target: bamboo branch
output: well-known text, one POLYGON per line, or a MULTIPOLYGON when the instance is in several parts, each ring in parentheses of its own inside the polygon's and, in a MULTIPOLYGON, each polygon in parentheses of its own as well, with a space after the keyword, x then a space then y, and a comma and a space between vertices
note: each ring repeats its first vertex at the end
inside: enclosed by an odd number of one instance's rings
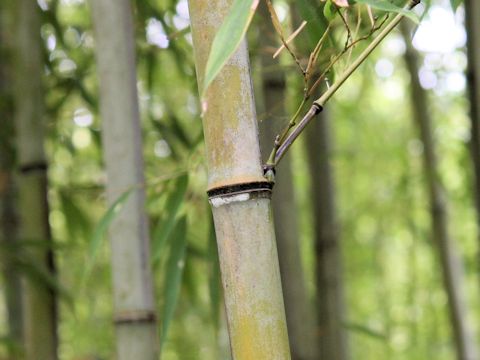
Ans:
POLYGON ((344 24, 347 31, 347 38, 345 43, 344 48, 347 49, 349 42, 353 41, 352 36, 351 30, 348 23, 346 18, 342 13, 339 7, 336 7, 338 13, 344 24))
POLYGON ((326 75, 333 67, 345 54, 349 50, 353 50, 353 47, 362 41, 367 39, 374 33, 382 27, 388 18, 388 14, 378 26, 373 26, 369 33, 365 35, 360 37, 351 43, 346 47, 337 55, 333 59, 311 87, 308 90, 307 97, 309 97, 320 84, 326 75))
POLYGON ((273 58, 276 58, 280 54, 283 49, 285 49, 285 45, 286 43, 288 45, 303 29, 307 24, 306 20, 305 22, 304 20, 300 26, 299 26, 297 30, 296 30, 285 40, 285 44, 283 44, 280 46, 278 50, 274 53, 273 58))
MULTIPOLYGON (((267 0, 266 3, 271 16, 272 23, 276 31, 280 37, 282 43, 284 47, 289 53, 299 68, 303 76, 305 73, 305 71, 302 66, 297 56, 296 55, 289 46, 288 43, 289 41, 285 39, 280 21, 276 13, 272 3, 271 0, 267 0)), ((279 51, 274 54, 274 59, 277 55, 278 56, 279 51)))
MULTIPOLYGON (((310 109, 291 133, 286 136, 284 141, 280 141, 280 145, 275 145, 279 148, 273 151, 274 157, 273 166, 269 162, 265 168, 268 171, 275 167, 284 155, 285 153, 308 124, 315 116, 317 114, 322 111, 325 104, 366 59, 378 46, 382 41, 400 22, 404 18, 404 14, 399 13, 395 17, 372 41, 367 47, 349 67, 345 71, 332 86, 328 88, 326 92, 321 97, 314 101, 310 109)), ((410 10, 421 2, 419 0, 410 0, 405 9, 410 10)))
MULTIPOLYGON (((270 206, 271 184, 266 182, 261 168, 257 126, 246 42, 242 41, 229 65, 223 68, 204 95, 209 105, 203 118, 208 170, 208 194, 213 213, 220 265, 232 359, 266 359, 291 360, 274 230, 270 206)), ((203 78, 209 49, 218 29, 225 19, 231 0, 188 0, 189 6, 196 66, 198 80, 203 78)))

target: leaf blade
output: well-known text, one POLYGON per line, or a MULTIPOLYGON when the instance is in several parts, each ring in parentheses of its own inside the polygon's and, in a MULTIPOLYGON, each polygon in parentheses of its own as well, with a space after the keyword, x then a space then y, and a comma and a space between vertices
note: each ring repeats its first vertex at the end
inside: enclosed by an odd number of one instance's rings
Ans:
POLYGON ((392 12, 401 14, 409 18, 416 23, 419 23, 419 18, 413 11, 407 10, 392 3, 386 0, 355 0, 356 4, 357 3, 368 5, 372 8, 375 9, 388 12, 392 12))
POLYGON ((170 323, 173 317, 180 291, 181 281, 183 273, 185 260, 186 249, 187 245, 186 230, 187 223, 185 214, 177 223, 174 230, 175 240, 172 244, 165 274, 165 286, 164 290, 165 294, 165 301, 162 313, 162 330, 160 340, 161 347, 166 339, 170 323))
POLYGON ((259 2, 259 0, 235 0, 229 12, 214 38, 206 66, 204 79, 204 83, 202 89, 202 97, 208 87, 218 75, 225 64, 239 46, 250 24, 259 2))
POLYGON ((323 10, 323 14, 325 18, 329 21, 331 21, 335 18, 336 14, 337 14, 336 9, 331 0, 327 0, 327 1, 324 6, 323 10))
POLYGON ((158 223, 154 231, 152 246, 152 256, 151 260, 154 265, 158 264, 163 249, 175 226, 177 221, 177 215, 183 202, 184 196, 186 192, 188 184, 188 175, 184 174, 178 178, 175 189, 172 194, 170 194, 167 200, 165 208, 167 209, 167 213, 166 218, 158 223))
POLYGON ((86 239, 83 241, 90 239, 92 234, 91 231, 91 224, 89 218, 85 212, 77 203, 67 192, 63 191, 59 191, 59 198, 62 209, 65 217, 67 228, 70 238, 75 239, 86 239))
POLYGON ((453 11, 455 12, 458 8, 463 2, 463 0, 450 0, 450 3, 453 11))
POLYGON ((342 326, 349 331, 355 332, 362 335, 369 337, 373 339, 379 340, 383 342, 388 342, 388 336, 384 333, 380 331, 370 328, 362 324, 349 322, 347 323, 343 323, 342 326))
POLYGON ((84 273, 83 277, 86 278, 90 273, 92 269, 100 247, 103 242, 104 238, 104 234, 107 232, 108 228, 117 215, 122 209, 124 205, 135 188, 130 188, 123 192, 112 204, 107 210, 102 217, 94 229, 92 237, 90 241, 89 248, 89 258, 84 273))

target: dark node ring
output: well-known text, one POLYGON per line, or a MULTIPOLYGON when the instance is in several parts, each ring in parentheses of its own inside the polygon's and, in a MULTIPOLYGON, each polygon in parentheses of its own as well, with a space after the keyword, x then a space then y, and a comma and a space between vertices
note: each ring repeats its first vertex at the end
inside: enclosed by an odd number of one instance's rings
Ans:
POLYGON ((43 162, 34 162, 25 164, 19 166, 19 172, 23 174, 26 174, 31 172, 40 171, 46 171, 47 169, 47 163, 43 162))
POLYGON ((146 310, 142 311, 143 310, 135 310, 133 311, 124 311, 116 314, 114 318, 114 324, 133 323, 148 323, 156 321, 156 316, 155 312, 146 310))
POLYGON ((207 192, 208 197, 211 198, 221 196, 239 194, 243 193, 262 192, 271 192, 273 187, 272 183, 266 181, 264 182, 252 182, 246 183, 236 184, 215 188, 208 191, 207 192))
POLYGON ((321 106, 321 105, 314 102, 312 106, 314 108, 315 114, 316 115, 323 111, 323 106, 321 106))

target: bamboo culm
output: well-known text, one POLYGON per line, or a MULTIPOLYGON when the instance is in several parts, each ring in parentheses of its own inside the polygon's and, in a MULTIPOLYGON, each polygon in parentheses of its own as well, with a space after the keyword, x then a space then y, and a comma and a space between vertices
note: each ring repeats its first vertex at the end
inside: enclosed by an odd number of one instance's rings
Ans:
MULTIPOLYGON (((207 155, 209 196, 214 219, 220 262, 221 273, 232 356, 234 360, 279 360, 290 359, 290 354, 280 276, 270 202, 270 184, 266 182, 260 160, 260 150, 246 44, 244 40, 238 49, 206 92, 204 101, 206 108, 203 118, 203 123, 207 155)), ((198 84, 203 84, 204 71, 212 41, 232 3, 230 0, 190 0, 189 4, 198 84)))
MULTIPOLYGON (((55 269, 48 217, 49 213, 47 197, 47 167, 44 149, 44 103, 42 85, 43 62, 41 48, 40 25, 40 10, 36 2, 29 0, 18 0, 16 4, 16 24, 14 85, 15 89, 14 102, 18 172, 17 177, 18 189, 19 239, 38 244, 23 251, 22 257, 35 272, 44 272, 55 279, 55 269)), ((25 275, 22 280, 23 335, 26 360, 42 359, 49 360, 57 360, 57 304, 55 290, 44 281, 25 275)))
POLYGON ((151 360, 158 359, 159 350, 154 302, 152 274, 150 264, 149 234, 145 206, 145 199, 141 133, 137 91, 133 18, 130 0, 91 0, 91 5, 93 17, 96 43, 96 53, 100 86, 100 113, 102 121, 102 136, 107 177, 107 196, 108 204, 112 204, 126 191, 131 191, 121 211, 116 215, 109 229, 111 248, 114 302, 114 316, 116 335, 116 358, 120 360, 151 360))
POLYGON ((8 321, 8 335, 14 344, 9 350, 10 357, 14 359, 23 343, 23 318, 22 314, 21 281, 20 275, 16 269, 16 260, 19 248, 18 227, 18 211, 16 201, 16 186, 14 176, 15 167, 14 134, 14 129, 12 96, 12 77, 11 65, 8 61, 12 51, 11 34, 9 21, 12 17, 12 10, 8 3, 1 3, 0 8, 0 98, 6 99, 0 103, 0 242, 2 249, 2 269, 4 277, 5 299, 8 321))

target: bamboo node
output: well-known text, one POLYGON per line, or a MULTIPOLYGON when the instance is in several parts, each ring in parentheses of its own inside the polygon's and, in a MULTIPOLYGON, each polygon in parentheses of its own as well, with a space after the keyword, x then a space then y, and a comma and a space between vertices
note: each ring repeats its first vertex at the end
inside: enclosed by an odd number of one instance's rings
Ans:
POLYGON ((153 323, 156 319, 156 312, 149 310, 129 310, 125 311, 122 311, 115 314, 114 319, 115 324, 135 323, 144 322, 151 322, 153 323))
POLYGON ((247 200, 253 197, 270 197, 273 186, 273 183, 266 181, 261 182, 255 182, 241 183, 224 186, 219 187, 208 190, 207 194, 213 206, 213 202, 217 203, 219 202, 212 201, 213 199, 222 198, 244 194, 250 195, 247 200))
POLYGON ((37 161, 39 162, 34 162, 23 164, 19 166, 19 172, 23 174, 40 171, 41 172, 46 171, 48 167, 46 162, 42 161, 37 161))

